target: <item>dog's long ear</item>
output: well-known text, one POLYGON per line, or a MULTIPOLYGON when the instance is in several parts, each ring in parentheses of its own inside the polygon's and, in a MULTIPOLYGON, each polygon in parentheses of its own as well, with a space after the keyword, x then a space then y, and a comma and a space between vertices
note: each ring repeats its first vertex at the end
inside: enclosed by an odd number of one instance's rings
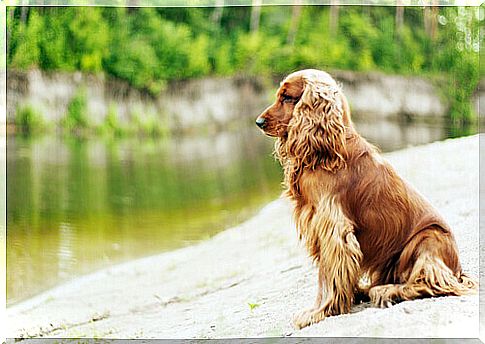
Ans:
POLYGON ((299 102, 295 107, 293 115, 288 127, 288 137, 286 143, 288 157, 301 167, 313 169, 320 167, 331 172, 335 172, 346 165, 347 153, 345 139, 344 111, 340 91, 337 85, 331 85, 314 80, 305 80, 305 89, 299 102))

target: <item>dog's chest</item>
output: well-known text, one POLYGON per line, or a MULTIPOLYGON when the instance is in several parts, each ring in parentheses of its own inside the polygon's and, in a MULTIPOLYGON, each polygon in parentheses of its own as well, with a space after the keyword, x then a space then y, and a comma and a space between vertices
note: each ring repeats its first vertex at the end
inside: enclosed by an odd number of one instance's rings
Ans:
POLYGON ((296 202, 295 213, 295 221, 299 232, 302 237, 312 242, 324 240, 327 238, 339 239, 344 237, 347 232, 351 230, 352 227, 350 222, 345 215, 339 202, 335 195, 323 193, 317 200, 307 201, 300 200, 296 202))

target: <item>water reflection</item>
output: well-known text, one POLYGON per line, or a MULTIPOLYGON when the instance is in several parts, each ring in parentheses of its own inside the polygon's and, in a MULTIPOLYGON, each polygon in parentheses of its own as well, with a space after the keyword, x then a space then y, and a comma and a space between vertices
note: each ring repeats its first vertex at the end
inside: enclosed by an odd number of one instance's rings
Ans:
POLYGON ((77 275, 109 264, 182 246, 208 237, 247 218, 261 205, 279 194, 281 174, 279 166, 271 157, 272 141, 251 128, 210 136, 163 139, 131 139, 111 140, 101 139, 79 140, 54 137, 26 138, 15 136, 7 137, 7 199, 8 243, 7 258, 8 302, 15 302, 77 275))
MULTIPOLYGON (((7 293, 9 304, 22 300, 66 280, 111 264, 183 246, 206 238, 251 216, 257 209, 280 193, 281 169, 271 156, 273 140, 264 136, 255 127, 251 126, 212 135, 180 137, 169 139, 63 139, 53 136, 30 138, 12 136, 7 138, 7 293)), ((357 129, 372 142, 377 144, 385 151, 442 139, 454 134, 442 123, 424 124, 397 123, 373 120, 356 120, 357 129)))
POLYGON ((58 264, 58 273, 57 277, 60 279, 64 279, 68 277, 74 266, 76 262, 76 259, 73 254, 73 244, 76 240, 75 233, 71 228, 70 224, 66 223, 61 223, 59 229, 59 246, 57 252, 58 264))

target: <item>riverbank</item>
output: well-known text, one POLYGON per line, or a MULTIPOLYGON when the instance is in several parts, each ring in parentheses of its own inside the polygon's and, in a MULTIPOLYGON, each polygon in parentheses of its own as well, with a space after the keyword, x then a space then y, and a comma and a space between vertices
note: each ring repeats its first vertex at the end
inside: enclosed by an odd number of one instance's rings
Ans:
MULTIPOLYGON (((171 133, 188 132, 209 132, 243 123, 253 122, 255 117, 272 101, 279 81, 268 78, 243 76, 233 77, 209 77, 169 83, 156 97, 132 87, 125 81, 102 75, 94 75, 85 73, 49 72, 33 69, 28 71, 10 70, 7 76, 7 91, 9 98, 7 109, 7 122, 17 131, 53 131, 56 127, 75 132, 79 135, 89 133, 123 135, 134 134, 150 136, 164 136, 171 133)), ((373 119, 428 120, 444 120, 448 117, 451 104, 443 85, 448 84, 439 78, 384 74, 379 72, 363 72, 331 70, 329 71, 342 86, 349 101, 354 116, 373 119)), ((470 101, 478 114, 480 101, 485 104, 483 90, 478 87, 470 101)))
MULTIPOLYGON (((72 338, 89 337, 118 338, 209 338, 295 336, 444 337, 478 337, 478 296, 436 298, 404 302, 388 309, 377 309, 365 304, 354 307, 350 314, 333 317, 300 331, 294 330, 291 325, 292 314, 313 304, 316 291, 316 273, 302 245, 298 243, 290 214, 290 206, 283 198, 270 203, 250 220, 197 245, 119 265, 75 280, 27 301, 7 309, 8 337, 45 337, 72 338)), ((437 207, 454 230, 464 270, 478 279, 479 252, 478 197, 478 136, 443 141, 386 154, 386 158, 437 207)))

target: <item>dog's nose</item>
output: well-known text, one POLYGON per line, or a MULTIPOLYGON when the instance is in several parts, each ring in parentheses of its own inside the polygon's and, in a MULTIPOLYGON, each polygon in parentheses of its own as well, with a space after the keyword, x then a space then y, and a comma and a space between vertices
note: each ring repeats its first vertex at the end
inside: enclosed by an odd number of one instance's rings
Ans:
POLYGON ((262 129, 265 127, 265 122, 266 122, 265 118, 259 117, 256 120, 256 125, 262 129))

